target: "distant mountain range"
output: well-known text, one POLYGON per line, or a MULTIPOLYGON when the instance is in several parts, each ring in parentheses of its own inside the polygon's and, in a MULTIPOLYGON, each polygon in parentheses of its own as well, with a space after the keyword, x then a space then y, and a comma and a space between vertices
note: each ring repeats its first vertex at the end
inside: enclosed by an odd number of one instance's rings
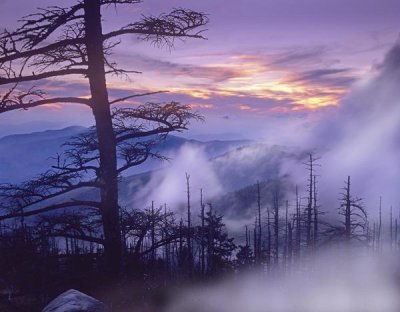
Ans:
MULTIPOLYGON (((174 210, 183 210, 185 199, 185 170, 189 170, 191 175, 191 185, 194 216, 198 216, 199 204, 199 189, 205 187, 205 203, 211 202, 216 210, 225 215, 227 222, 233 224, 237 221, 241 223, 245 220, 252 220, 256 207, 257 196, 255 184, 260 180, 263 208, 271 204, 272 191, 278 186, 283 193, 293 186, 290 177, 282 168, 288 161, 297 164, 301 163, 302 155, 291 149, 283 146, 273 146, 245 140, 227 141, 205 141, 191 140, 171 135, 163 142, 156 147, 159 152, 170 157, 172 162, 162 162, 154 160, 150 160, 136 168, 120 180, 120 199, 122 207, 130 207, 137 208, 149 206, 153 199, 158 206, 165 202, 174 210), (180 166, 180 162, 189 162, 189 169, 184 166, 180 166)), ((87 128, 75 126, 62 129, 7 136, 0 139, 0 183, 15 183, 29 179, 49 168, 54 161, 53 157, 63 150, 62 144, 70 138, 87 130, 87 128)), ((97 191, 86 189, 82 189, 67 196, 76 198, 97 199, 98 195, 97 191)))
MULTIPOLYGON (((254 143, 244 146, 234 148, 216 157, 209 159, 206 170, 212 172, 214 180, 210 179, 211 189, 207 183, 207 179, 202 180, 203 185, 199 185, 196 180, 191 180, 193 184, 191 197, 195 211, 199 209, 199 187, 210 190, 212 194, 204 193, 204 203, 212 203, 214 208, 229 219, 240 219, 253 217, 257 202, 256 182, 260 181, 263 208, 272 203, 272 192, 278 188, 283 196, 293 185, 289 175, 283 169, 283 165, 288 161, 301 164, 302 155, 298 155, 289 149, 281 146, 272 146, 254 143), (213 192, 214 184, 219 184, 220 188, 217 192, 213 192)), ((152 200, 156 200, 156 204, 161 204, 156 192, 162 192, 163 187, 168 187, 176 182, 174 174, 167 168, 160 170, 152 171, 129 176, 122 179, 120 188, 121 192, 120 196, 122 204, 128 207, 137 207, 149 206, 152 200)), ((173 201, 176 207, 170 207, 176 210, 185 210, 185 189, 184 172, 179 172, 181 178, 172 189, 179 189, 178 194, 181 200, 173 201)), ((198 215, 197 211, 194 215, 198 215)))
POLYGON ((50 130, 25 134, 19 134, 6 136, 0 139, 0 183, 17 182, 32 178, 36 175, 48 169, 54 162, 54 157, 64 149, 60 146, 73 136, 85 131, 84 127, 73 126, 59 130, 50 130))
MULTIPOLYGON (((58 130, 51 130, 22 134, 11 135, 0 138, 0 183, 12 183, 19 182, 30 179, 49 168, 54 163, 56 155, 64 150, 63 144, 69 139, 87 130, 87 128, 77 126, 73 126, 58 130)), ((172 155, 186 144, 196 148, 201 148, 210 159, 237 147, 246 145, 252 142, 243 140, 231 141, 215 141, 203 142, 195 140, 190 140, 175 136, 169 135, 166 140, 157 146, 156 150, 165 155, 172 155)), ((154 160, 151 160, 129 172, 131 174, 157 169, 165 165, 159 161, 154 160)))

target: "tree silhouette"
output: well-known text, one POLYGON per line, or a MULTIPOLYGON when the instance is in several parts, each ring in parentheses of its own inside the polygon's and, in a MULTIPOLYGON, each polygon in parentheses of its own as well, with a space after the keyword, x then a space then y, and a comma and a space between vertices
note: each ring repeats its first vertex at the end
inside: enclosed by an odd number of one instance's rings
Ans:
POLYGON ((342 221, 342 233, 344 236, 345 242, 349 243, 352 239, 360 240, 365 237, 365 232, 367 221, 367 214, 361 202, 363 200, 360 198, 354 198, 351 193, 351 180, 349 175, 343 189, 344 191, 342 194, 341 204, 339 210, 339 214, 344 217, 344 221, 342 221))
POLYGON ((55 166, 34 180, 18 185, 2 185, 0 190, 5 212, 2 218, 28 217, 35 214, 74 207, 96 210, 101 215, 105 254, 111 276, 120 271, 122 251, 118 199, 118 177, 123 171, 143 162, 150 156, 156 156, 149 151, 154 143, 172 131, 186 129, 190 119, 200 117, 187 106, 175 102, 163 104, 151 103, 134 108, 113 108, 116 104, 120 104, 130 99, 148 94, 134 94, 113 100, 109 98, 106 80, 108 75, 126 75, 136 72, 121 68, 110 57, 113 50, 120 42, 119 36, 133 35, 158 45, 172 46, 175 38, 202 38, 202 27, 209 21, 204 14, 184 9, 175 9, 171 13, 158 16, 147 16, 105 34, 102 29, 101 10, 111 6, 138 5, 140 0, 81 0, 66 8, 55 6, 43 9, 22 19, 20 27, 13 31, 4 30, 0 35, 0 86, 4 86, 0 99, 0 113, 21 109, 27 109, 54 103, 68 103, 82 105, 91 109, 95 120, 95 125, 91 131, 76 138, 67 144, 70 148, 65 155, 59 156, 55 166), (43 90, 29 84, 65 76, 78 75, 86 78, 90 92, 90 98, 80 97, 52 97, 43 90), (84 201, 75 199, 73 194, 65 200, 67 194, 86 188, 99 189, 100 201, 84 201), (119 166, 118 156, 125 162, 119 166), (54 200, 61 197, 61 202, 54 200))
POLYGON ((229 237, 223 222, 223 216, 218 214, 213 211, 211 204, 210 205, 210 210, 206 212, 205 221, 205 230, 207 234, 205 238, 205 243, 207 247, 207 258, 208 274, 213 275, 224 271, 225 270, 229 269, 230 262, 229 260, 232 255, 233 251, 236 249, 236 245, 234 243, 234 239, 229 237))

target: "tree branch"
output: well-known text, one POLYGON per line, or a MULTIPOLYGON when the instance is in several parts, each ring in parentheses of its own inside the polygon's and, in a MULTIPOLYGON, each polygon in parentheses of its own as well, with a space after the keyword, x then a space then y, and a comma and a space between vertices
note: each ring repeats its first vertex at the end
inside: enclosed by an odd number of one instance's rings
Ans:
POLYGON ((43 54, 50 53, 54 50, 71 45, 84 44, 86 42, 85 38, 75 38, 69 39, 61 40, 43 47, 38 48, 34 49, 30 49, 25 51, 16 51, 11 54, 7 54, 1 53, 5 56, 0 56, 0 64, 4 64, 4 63, 20 59, 24 59, 43 54))
POLYGON ((61 232, 57 232, 59 233, 46 233, 46 237, 62 237, 66 238, 77 239, 89 242, 96 243, 102 245, 104 245, 105 241, 104 239, 99 238, 82 234, 81 235, 77 235, 61 232))
POLYGON ((182 38, 186 37, 191 38, 197 38, 206 39, 201 35, 205 30, 194 31, 197 27, 205 26, 208 22, 208 18, 205 14, 189 10, 181 9, 176 9, 168 14, 163 14, 157 17, 150 16, 148 17, 145 16, 141 21, 130 24, 120 29, 103 35, 103 40, 107 40, 114 37, 129 34, 139 35, 140 39, 153 41, 156 45, 161 45, 165 44, 172 47, 174 38, 182 38))
POLYGON ((44 105, 61 103, 80 104, 85 104, 83 105, 91 106, 91 102, 89 99, 74 97, 60 97, 58 98, 53 98, 40 100, 31 102, 23 103, 15 103, 15 102, 11 104, 6 102, 0 102, 0 114, 6 112, 14 110, 22 109, 24 110, 35 107, 44 105))
POLYGON ((33 210, 7 214, 5 215, 0 215, 0 221, 10 219, 17 218, 34 216, 39 214, 53 211, 65 208, 85 206, 100 209, 100 203, 98 202, 93 201, 71 200, 73 201, 50 205, 45 207, 33 210))
POLYGON ((0 78, 0 85, 4 85, 7 84, 25 82, 30 81, 34 81, 43 79, 53 77, 78 74, 83 75, 87 75, 87 69, 79 68, 73 69, 75 68, 70 69, 58 70, 35 74, 27 76, 22 76, 10 78, 0 78))
POLYGON ((154 92, 149 92, 140 94, 136 94, 120 98, 117 99, 110 102, 109 104, 112 105, 120 102, 124 102, 125 101, 133 98, 146 96, 151 95, 159 94, 163 93, 167 93, 170 91, 156 91, 154 92))

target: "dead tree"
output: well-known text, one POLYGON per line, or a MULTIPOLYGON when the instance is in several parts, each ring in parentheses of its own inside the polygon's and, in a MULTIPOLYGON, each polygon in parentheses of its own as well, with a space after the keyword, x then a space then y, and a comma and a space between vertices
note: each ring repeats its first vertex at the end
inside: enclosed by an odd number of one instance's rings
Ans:
POLYGON ((341 232, 347 245, 353 240, 363 241, 366 237, 365 232, 367 221, 367 215, 366 211, 361 202, 363 200, 360 198, 354 198, 351 193, 351 185, 350 176, 348 176, 347 180, 343 189, 344 191, 342 194, 341 202, 339 210, 339 214, 345 218, 342 222, 343 227, 341 232))
MULTIPOLYGON (((317 166, 316 162, 318 159, 310 152, 308 160, 305 164, 308 170, 307 191, 308 195, 307 200, 308 201, 306 211, 305 229, 306 233, 306 247, 313 247, 315 242, 313 239, 313 216, 316 204, 314 197, 315 193, 314 186, 315 188, 315 167, 317 166)), ((315 228, 315 223, 314 226, 315 228)))
POLYGON ((378 226, 377 241, 377 246, 378 252, 380 252, 382 247, 382 240, 381 236, 382 230, 382 198, 380 195, 379 204, 379 222, 378 226))
MULTIPOLYGON (((163 232, 162 239, 164 240, 168 237, 170 229, 170 224, 171 224, 169 219, 170 215, 171 214, 167 212, 167 206, 168 205, 164 204, 164 219, 163 232)), ((171 247, 171 242, 169 242, 165 244, 164 249, 164 260, 166 264, 166 267, 169 268, 171 267, 171 250, 170 245, 171 247)))
POLYGON ((376 250, 376 224, 374 221, 373 226, 372 241, 372 251, 375 252, 376 250))
MULTIPOLYGON (((203 277, 205 274, 205 247, 206 249, 205 236, 205 205, 203 202, 203 191, 201 188, 200 192, 200 196, 201 216, 200 214, 201 222, 201 232, 200 236, 201 260, 200 258, 201 264, 201 273, 203 277)), ((247 236, 247 227, 246 229, 246 238, 247 236)))
POLYGON ((206 221, 207 225, 207 243, 206 241, 207 249, 207 271, 210 276, 214 273, 215 273, 214 252, 214 246, 215 248, 214 241, 214 228, 213 226, 209 226, 212 222, 213 211, 213 207, 211 203, 208 203, 209 209, 207 213, 206 221))
POLYGON ((145 94, 132 94, 116 99, 110 99, 106 83, 107 75, 128 75, 137 71, 120 68, 111 57, 111 52, 120 42, 120 36, 133 35, 141 39, 151 41, 157 45, 172 46, 175 38, 203 38, 201 27, 207 24, 208 20, 204 14, 184 9, 175 9, 171 13, 158 16, 145 16, 118 29, 104 32, 102 28, 101 10, 112 6, 137 5, 142 1, 136 0, 81 0, 66 8, 54 6, 39 11, 23 18, 20 27, 13 31, 4 30, 0 35, 0 85, 3 89, 0 98, 0 113, 23 109, 24 110, 49 104, 74 104, 84 106, 92 110, 96 125, 89 137, 81 138, 72 158, 63 159, 51 170, 33 181, 20 185, 6 185, 1 187, 2 198, 11 199, 8 211, 1 218, 18 217, 22 214, 15 209, 21 209, 33 214, 32 206, 37 207, 40 202, 46 206, 36 210, 36 213, 73 207, 84 207, 98 210, 101 217, 107 268, 112 276, 119 272, 121 265, 122 246, 121 241, 118 198, 118 176, 125 170, 144 161, 149 155, 149 145, 140 143, 141 139, 153 135, 163 135, 172 131, 185 129, 190 118, 197 117, 191 113, 189 107, 177 103, 144 105, 137 108, 111 108, 117 105, 145 94), (48 79, 59 77, 67 77, 77 75, 87 79, 90 97, 53 96, 34 86, 48 79), (47 206, 44 202, 51 198, 82 188, 97 188, 100 192, 99 202, 79 201, 73 200, 47 206), (126 162, 122 166, 118 166, 117 159, 119 153, 126 162), (77 152, 87 151, 81 157, 77 152), (135 144, 131 141, 136 139, 140 139, 135 144))
POLYGON ((258 250, 259 252, 258 241, 257 229, 258 225, 258 218, 256 217, 254 222, 253 237, 253 247, 255 255, 255 259, 258 264, 259 262, 259 257, 258 250))
POLYGON ((298 256, 300 255, 302 232, 301 221, 300 200, 298 191, 298 187, 296 184, 295 194, 296 192, 296 212, 295 216, 296 230, 295 250, 295 255, 298 256))
POLYGON ((292 265, 293 247, 293 230, 292 225, 289 221, 288 226, 288 243, 287 259, 287 263, 290 269, 291 263, 292 265))
MULTIPOLYGON (((156 227, 155 216, 154 205, 154 201, 152 201, 151 206, 151 213, 150 217, 151 221, 151 245, 154 246, 156 241, 156 237, 155 239, 156 233, 156 227)), ((151 251, 151 261, 154 263, 156 259, 156 249, 153 249, 152 253, 151 251)))
POLYGON ((398 247, 398 220, 399 219, 395 218, 394 234, 394 247, 396 251, 398 247))
POLYGON ((274 191, 273 192, 272 196, 273 200, 272 207, 273 205, 274 228, 274 264, 277 265, 279 260, 279 205, 280 195, 279 186, 276 186, 274 191))
POLYGON ((318 207, 317 192, 316 183, 317 185, 316 179, 316 175, 314 175, 313 180, 313 207, 314 223, 313 240, 313 244, 314 250, 317 246, 317 245, 319 237, 319 215, 320 213, 318 207))
POLYGON ((270 270, 271 266, 271 245, 272 241, 271 240, 272 235, 271 234, 271 225, 270 214, 270 210, 268 206, 267 211, 267 237, 266 256, 266 261, 267 269, 270 270))
POLYGON ((289 203, 287 199, 285 202, 285 232, 284 251, 284 258, 285 266, 287 265, 288 259, 288 254, 289 234, 289 222, 288 217, 289 203))
POLYGON ((166 211, 165 206, 163 207, 155 208, 153 202, 150 208, 130 210, 122 210, 122 216, 121 225, 124 229, 125 239, 130 247, 128 251, 138 259, 149 254, 151 259, 153 262, 156 258, 158 250, 165 247, 166 248, 173 243, 179 241, 181 237, 182 229, 176 225, 173 213, 166 211), (145 244, 145 241, 149 241, 151 244, 145 244))
POLYGON ((392 205, 390 208, 390 247, 392 251, 393 248, 393 216, 392 205))
POLYGON ((186 241, 187 239, 188 257, 188 265, 190 269, 192 265, 192 252, 193 254, 191 238, 192 234, 191 219, 191 212, 190 191, 190 175, 187 173, 185 173, 186 181, 187 202, 187 234, 186 241))
POLYGON ((258 222, 256 226, 258 226, 257 237, 257 251, 255 251, 257 256, 257 258, 256 260, 260 263, 262 259, 262 234, 261 215, 261 198, 260 183, 261 182, 257 181, 257 207, 258 219, 257 217, 258 222))

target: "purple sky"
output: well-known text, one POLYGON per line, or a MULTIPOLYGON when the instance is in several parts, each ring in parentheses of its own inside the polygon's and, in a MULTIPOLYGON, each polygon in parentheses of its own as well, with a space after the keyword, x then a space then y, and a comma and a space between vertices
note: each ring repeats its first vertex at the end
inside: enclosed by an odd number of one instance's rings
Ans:
MULTIPOLYGON (((375 66, 381 62, 386 52, 396 42, 400 28, 400 2, 393 0, 260 0, 235 1, 209 0, 198 1, 189 0, 147 0, 142 4, 121 9, 116 12, 113 7, 104 12, 104 31, 140 18, 140 14, 157 14, 168 11, 175 7, 184 7, 209 13, 210 21, 206 35, 209 40, 191 40, 184 43, 177 42, 175 49, 157 48, 133 38, 125 37, 124 42, 115 52, 116 60, 127 68, 142 71, 141 75, 132 76, 130 82, 113 78, 108 80, 112 96, 127 94, 136 90, 170 90, 168 95, 150 97, 142 100, 175 100, 190 104, 206 116, 207 123, 193 125, 192 135, 213 134, 220 137, 247 137, 260 138, 272 135, 283 128, 288 136, 298 127, 312 123, 313 119, 330 112, 338 106, 353 84, 359 79, 374 71, 375 66)), ((0 137, 5 124, 12 125, 30 122, 45 122, 42 127, 55 127, 74 124, 91 125, 90 111, 72 106, 53 106, 25 112, 17 112, 0 115, 0 137)), ((25 0, 2 0, 0 5, 3 15, 0 26, 12 29, 19 17, 32 12, 35 7, 59 4, 64 6, 75 1, 25 0)), ((60 94, 88 95, 79 77, 70 77, 65 82, 60 79, 45 83, 48 91, 60 94)))

